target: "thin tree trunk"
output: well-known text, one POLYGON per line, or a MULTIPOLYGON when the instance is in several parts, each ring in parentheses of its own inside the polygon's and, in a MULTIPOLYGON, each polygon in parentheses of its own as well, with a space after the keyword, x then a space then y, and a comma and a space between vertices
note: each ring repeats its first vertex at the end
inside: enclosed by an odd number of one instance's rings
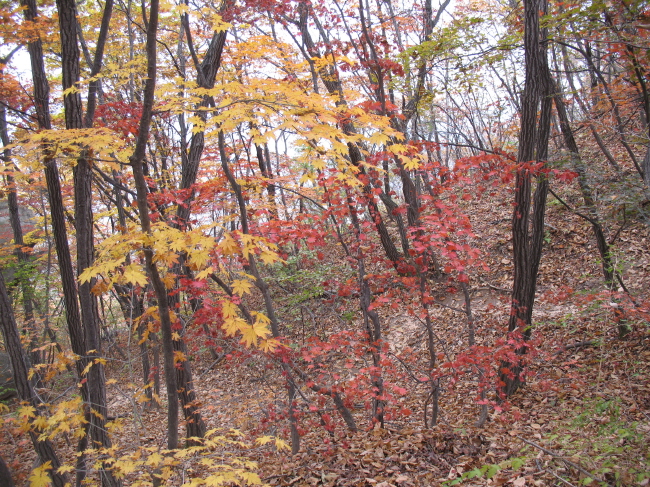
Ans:
MULTIPOLYGON (((385 403, 383 399, 384 387, 381 363, 382 331, 379 315, 370 307, 371 301, 371 291, 366 276, 364 257, 362 250, 357 247, 357 277, 359 285, 360 299, 360 305, 363 316, 365 329, 367 334, 368 350, 372 358, 373 364, 371 375, 371 381, 373 398, 372 403, 372 421, 384 428, 384 413, 385 403)), ((360 224, 352 200, 348 194, 347 198, 349 211, 358 243, 362 242, 360 238, 362 233, 360 224)))
MULTIPOLYGON (((66 312, 66 323, 73 352, 81 358, 76 361, 77 376, 81 380, 87 361, 85 357, 86 350, 84 334, 81 321, 77 296, 76 280, 73 270, 67 234, 65 214, 58 169, 54 158, 48 145, 43 144, 43 163, 49 201, 53 235, 58 262, 66 312)), ((39 129, 51 130, 51 121, 49 109, 49 83, 46 75, 41 38, 36 38, 28 43, 28 50, 30 57, 36 114, 39 129)), ((35 0, 20 0, 26 22, 33 22, 37 21, 38 14, 35 0)), ((90 402, 86 380, 81 388, 82 397, 85 404, 90 402)), ((78 464, 85 464, 83 452, 78 459, 78 464)))
MULTIPOLYGON (((248 264, 244 266, 245 270, 255 278, 255 284, 262 294, 271 328, 272 336, 276 339, 280 337, 279 324, 272 298, 270 294, 268 285, 261 276, 254 257, 251 253, 248 257, 248 264)), ((234 177, 228 163, 223 132, 219 132, 219 151, 224 172, 236 197, 239 209, 243 234, 249 234, 247 211, 243 194, 240 186, 234 177)), ((292 451, 298 452, 300 445, 300 438, 294 404, 295 392, 295 386, 290 385, 293 383, 291 366, 284 362, 281 366, 289 384, 289 416, 292 441, 292 451)), ((328 390, 338 410, 351 430, 356 431, 356 425, 351 415, 337 392, 328 390)), ((246 311, 245 315, 248 321, 253 324, 252 316, 246 311)), ((316 384, 310 387, 316 392, 323 391, 316 384)), ((231 295, 225 283, 220 283, 222 288, 231 295)), ((218 278, 214 275, 213 279, 219 283, 218 278)))
POLYGON ((588 182, 587 173, 587 169, 581 158, 568 118, 562 96, 556 84, 553 89, 555 106, 565 144, 571 155, 572 168, 578 173, 578 182, 583 199, 584 205, 588 214, 601 259, 603 276, 606 284, 610 289, 615 279, 614 272, 609 245, 606 239, 602 225, 600 222, 592 189, 588 182))
MULTIPOLYGON (((139 127, 139 131, 135 149, 130 161, 132 167, 137 193, 137 201, 141 226, 144 233, 151 234, 151 223, 147 198, 148 189, 144 173, 144 163, 146 148, 150 130, 156 82, 157 38, 159 0, 151 0, 146 39, 147 75, 143 99, 143 107, 139 127)), ((165 377, 167 388, 168 410, 168 449, 174 449, 178 447, 178 425, 179 401, 175 368, 174 363, 174 350, 171 318, 167 300, 167 291, 154 260, 153 249, 148 245, 144 247, 145 265, 148 272, 157 298, 162 333, 165 377)))
MULTIPOLYGON (((188 447, 197 443, 189 438, 204 438, 207 428, 199 410, 197 398, 194 388, 190 363, 186 358, 176 369, 176 376, 179 398, 183 407, 183 412, 185 420, 186 432, 186 436, 188 439, 188 447)), ((174 351, 180 352, 185 358, 188 353, 186 343, 181 335, 181 340, 173 340, 174 351)))
MULTIPOLYGON (((514 277, 508 333, 520 332, 524 340, 530 338, 538 268, 541 256, 546 198, 548 183, 545 176, 541 173, 537 178, 537 186, 534 198, 534 210, 531 216, 531 193, 534 164, 545 160, 547 152, 552 99, 547 80, 543 75, 546 64, 546 36, 540 36, 539 19, 540 12, 545 12, 547 7, 545 0, 524 0, 525 27, 524 32, 525 66, 526 76, 524 92, 522 96, 521 130, 519 136, 519 148, 515 190, 515 203, 512 222, 514 277), (538 109, 542 95, 544 97, 538 123, 538 109)), ((522 343, 515 351, 516 356, 502 364, 501 382, 503 395, 509 396, 515 392, 522 383, 523 356, 526 352, 526 345, 522 343)))
MULTIPOLYGON (((371 183, 370 178, 362 164, 363 156, 357 144, 348 141, 348 156, 351 163, 360 170, 360 175, 364 179, 363 192, 367 202, 368 211, 377 231, 382 246, 387 257, 396 269, 400 270, 400 265, 403 256, 398 251, 387 229, 374 197, 375 189, 371 183)), ((300 17, 298 23, 303 41, 306 48, 305 56, 312 58, 321 58, 321 55, 308 30, 307 24, 311 7, 307 3, 301 2, 299 6, 299 13, 300 17)), ((343 95, 343 88, 335 66, 325 65, 318 72, 329 94, 338 97, 336 105, 347 105, 343 95)), ((352 123, 345 123, 342 128, 346 135, 354 135, 357 131, 352 123)), ((387 194, 383 197, 391 198, 387 194)))
MULTIPOLYGON (((39 410, 41 405, 34 392, 28 378, 28 370, 26 356, 21 344, 19 332, 16 324, 13 311, 2 273, 0 271, 0 321, 6 349, 9 354, 11 360, 14 382, 20 398, 39 410)), ((34 425, 29 432, 32 442, 41 463, 51 462, 52 469, 49 473, 52 482, 55 487, 64 487, 69 480, 66 474, 57 472, 61 464, 51 442, 47 439, 39 440, 40 434, 34 425)))
MULTIPOLYGON (((191 31, 187 14, 183 14, 181 18, 188 48, 197 71, 197 86, 208 89, 213 88, 218 70, 221 64, 221 58, 227 35, 227 31, 215 32, 202 62, 199 62, 192 39, 191 31)), ((190 362, 186 359, 176 370, 176 377, 179 395, 186 424, 186 438, 202 438, 206 431, 206 426, 197 406, 198 401, 194 389, 190 362)), ((204 131, 199 131, 192 135, 188 152, 183 152, 182 159, 182 170, 181 189, 188 189, 195 184, 205 143, 204 131)), ((178 205, 175 226, 182 229, 186 229, 191 212, 191 205, 194 193, 190 193, 190 197, 186 199, 183 205, 178 205)), ((214 104, 213 98, 204 95, 195 114, 205 123, 208 115, 204 109, 214 104)), ((174 351, 179 352, 183 356, 187 356, 187 346, 184 340, 184 329, 179 340, 174 340, 173 345, 174 351)), ((168 305, 172 308, 180 304, 180 294, 175 294, 168 297, 168 305)), ((177 283, 184 274, 184 267, 180 261, 172 272, 177 275, 177 283)), ((229 3, 225 1, 222 8, 226 8, 229 3)), ((186 278, 192 277, 185 273, 186 278)), ((188 444, 194 443, 190 440, 188 444)))
MULTIPOLYGON (((11 151, 8 147, 9 143, 9 136, 6 115, 6 108, 3 104, 0 108, 0 136, 3 146, 3 158, 5 166, 7 185, 7 198, 10 221, 15 246, 14 253, 18 262, 18 271, 17 276, 21 289, 22 301, 25 319, 24 328, 29 337, 30 348, 29 353, 31 365, 41 364, 41 354, 36 350, 38 343, 34 326, 34 308, 33 303, 34 291, 31 279, 30 263, 32 259, 29 253, 24 251, 25 246, 21 221, 15 180, 13 176, 14 168, 11 163, 11 151)), ((35 373, 32 384, 40 383, 39 374, 35 373)), ((1 59, 0 65, 8 63, 8 59, 1 59)), ((0 66, 0 75, 3 70, 0 66)))
MULTIPOLYGON (((100 446, 109 449, 112 445, 105 424, 107 416, 106 391, 104 369, 101 359, 100 321, 96 297, 92 292, 94 279, 80 282, 78 292, 85 343, 86 348, 83 353, 92 364, 87 373, 87 383, 90 413, 89 436, 100 446)), ((75 218, 77 249, 77 270, 78 276, 94 263, 94 244, 92 198, 92 170, 90 164, 88 151, 83 150, 73 170, 75 202, 75 218)), ((77 39, 77 10, 75 0, 56 0, 60 27, 62 70, 62 89, 67 90, 74 88, 80 77, 80 55, 77 39)), ((80 92, 75 90, 64 95, 64 105, 66 129, 84 129, 83 109, 80 92)), ((105 2, 103 19, 92 72, 93 77, 99 73, 108 26, 112 11, 112 0, 105 2)), ((112 487, 121 485, 121 481, 114 476, 105 464, 100 473, 103 485, 112 487)), ((89 96, 89 124, 92 124, 92 114, 94 110, 97 85, 93 82, 89 96)))
MULTIPOLYGON (((130 283, 124 286, 117 284, 114 286, 118 301, 122 310, 125 320, 132 326, 137 322, 137 328, 142 365, 143 381, 147 401, 144 407, 149 407, 153 405, 153 392, 150 386, 151 378, 151 367, 149 357, 149 339, 145 333, 146 323, 143 322, 142 318, 144 311, 144 291, 140 297, 134 293, 134 285, 130 283)), ((115 199, 118 215, 118 221, 122 234, 127 231, 126 215, 123 201, 122 190, 116 186, 115 189, 115 199)), ((125 261, 127 265, 131 263, 131 258, 128 254, 125 261)), ((115 171, 113 175, 117 181, 117 174, 115 171)))

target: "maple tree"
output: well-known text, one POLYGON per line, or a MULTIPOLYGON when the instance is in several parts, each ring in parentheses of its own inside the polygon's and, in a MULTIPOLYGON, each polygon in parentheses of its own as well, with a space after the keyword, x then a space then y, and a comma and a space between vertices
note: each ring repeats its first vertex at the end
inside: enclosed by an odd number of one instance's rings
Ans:
MULTIPOLYGON (((193 473, 188 485, 262 483, 243 451, 218 462, 218 451, 245 447, 240 432, 217 434, 204 375, 219 364, 245 376, 247 368, 265 370, 262 381, 274 393, 255 432, 259 449, 268 444, 300 454, 302 438, 321 428, 333 439, 342 428, 352 436, 422 416, 424 428, 437 427, 449 406, 443 398, 458 394, 477 399, 468 409, 478 427, 505 409, 537 361, 548 360, 533 312, 540 295, 537 279, 546 279, 553 251, 547 214, 554 204, 590 224, 603 279, 580 305, 587 314, 595 302, 612 312, 620 339, 635 331, 647 316, 647 294, 627 284, 621 233, 647 227, 650 162, 647 4, 637 1, 575 3, 528 0, 519 5, 496 2, 309 1, 223 0, 220 4, 108 1, 94 5, 63 0, 53 3, 26 0, 2 4, 0 92, 0 130, 4 151, 3 187, 11 231, 3 243, 0 267, 20 270, 0 280, 3 334, 20 400, 14 423, 28 435, 40 459, 29 480, 34 485, 78 483, 169 482, 183 464, 193 473), (165 439, 158 447, 124 445, 110 407, 116 389, 129 401, 136 417, 166 407, 165 439), (498 320, 477 312, 473 295, 481 287, 510 295, 498 320), (512 256, 498 258, 487 250, 490 233, 512 256), (71 392, 55 395, 68 368, 74 369, 71 392), (496 287, 487 276, 507 261, 506 276, 496 287), (75 453, 58 440, 70 433, 77 442, 75 453), (208 353, 211 367, 198 375, 195 366, 208 353), (505 207, 512 218, 483 221, 505 207), (396 329, 395 316, 404 317, 406 331, 396 329), (138 380, 125 380, 127 370, 137 370, 138 380)), ((458 480, 514 468, 515 460, 458 476, 458 480)), ((564 287, 556 293, 558 306, 572 295, 564 287)))

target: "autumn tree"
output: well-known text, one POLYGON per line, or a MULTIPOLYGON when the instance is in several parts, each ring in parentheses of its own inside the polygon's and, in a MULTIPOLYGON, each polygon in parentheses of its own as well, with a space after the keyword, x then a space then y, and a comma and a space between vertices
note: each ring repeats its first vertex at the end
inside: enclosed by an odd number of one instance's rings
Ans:
MULTIPOLYGON (((49 205, 32 209, 46 219, 36 251, 48 244, 50 219, 56 258, 33 273, 54 273, 45 290, 36 279, 25 279, 2 300, 6 347, 15 359, 21 398, 47 416, 26 382, 26 354, 42 351, 40 342, 16 339, 21 329, 38 330, 40 325, 38 290, 48 304, 61 293, 76 375, 85 408, 88 433, 78 446, 78 483, 93 468, 83 455, 97 458, 103 484, 120 485, 122 474, 142 460, 112 458, 118 446, 109 436, 106 375, 121 378, 122 371, 105 360, 111 353, 142 379, 128 398, 136 412, 159 401, 167 407, 166 452, 150 454, 152 464, 175 461, 183 428, 192 453, 215 446, 208 428, 216 420, 201 402, 193 360, 206 352, 213 366, 250 361, 278 386, 262 422, 290 437, 293 454, 298 452, 304 425, 322 425, 332 436, 339 424, 352 434, 411 413, 401 399, 417 389, 425 428, 436 425, 442 413, 438 401, 463 373, 468 373, 481 404, 480 425, 486 421, 491 387, 510 397, 524 381, 544 236, 547 193, 590 223, 598 249, 604 281, 612 302, 623 302, 616 287, 626 288, 612 245, 629 219, 645 218, 639 184, 647 180, 647 64, 637 41, 645 36, 643 5, 590 2, 586 13, 541 0, 526 0, 521 7, 500 2, 304 1, 223 1, 219 5, 107 2, 98 6, 59 0, 40 15, 33 0, 24 0, 21 9, 7 15, 20 26, 20 37, 4 36, 15 49, 2 52, 8 63, 23 42, 30 56, 31 82, 22 89, 17 78, 2 72, 0 123, 6 169, 3 175, 12 215, 43 180, 49 205), (473 223, 483 223, 479 208, 509 206, 514 268, 507 338, 501 340, 480 329, 470 293, 487 271, 473 223), (398 314, 414 322, 421 351, 396 347, 389 323, 398 314), (595 180, 600 171, 617 182, 606 191, 635 188, 636 194, 617 207, 601 196, 607 184, 595 180), (166 401, 160 401, 156 354, 162 349, 166 401), (110 352, 100 338, 108 315, 115 321, 110 352), (454 313, 455 337, 444 337, 444 311, 454 313), (462 295, 460 306, 448 305, 441 296, 462 295), (562 196, 578 190, 582 200, 562 196)), ((13 216, 9 260, 26 263, 32 259, 18 219, 13 216)), ((63 353, 54 364, 39 364, 45 390, 64 363, 63 353)), ((49 443, 34 441, 36 451, 56 465, 49 443)), ((40 432, 41 418, 26 425, 32 437, 40 432)), ((162 467, 150 475, 158 483, 169 471, 162 467)))

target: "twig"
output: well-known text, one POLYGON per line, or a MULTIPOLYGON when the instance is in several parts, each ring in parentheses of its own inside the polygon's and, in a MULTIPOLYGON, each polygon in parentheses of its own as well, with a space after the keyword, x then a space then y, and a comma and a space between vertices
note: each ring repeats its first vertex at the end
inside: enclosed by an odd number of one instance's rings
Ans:
POLYGON ((578 216, 586 220, 596 227, 600 224, 596 220, 574 209, 569 205, 549 187, 549 192, 568 210, 578 216))
POLYGON ((621 287, 631 301, 635 307, 636 308, 640 307, 639 306, 639 305, 634 298, 624 283, 620 275, 617 272, 616 277, 621 287))
POLYGON ((557 475, 555 472, 543 468, 541 463, 539 459, 537 457, 535 460, 539 473, 549 473, 555 477, 562 482, 563 482, 572 487, 577 487, 573 484, 572 484, 566 480, 557 475))
POLYGON ((579 465, 575 463, 568 460, 561 455, 557 453, 547 449, 539 445, 520 436, 516 436, 517 438, 530 445, 550 455, 563 461, 566 465, 575 469, 588 476, 589 477, 610 487, 614 487, 611 484, 604 480, 599 478, 585 469, 579 465))
POLYGON ((617 230, 608 243, 609 243, 610 246, 614 244, 618 238, 620 234, 625 227, 627 222, 627 218, 625 209, 625 205, 623 205, 623 218, 624 218, 623 222, 618 230, 617 230))
POLYGON ((489 288, 500 292, 506 293, 510 293, 511 291, 512 290, 502 288, 495 286, 488 282, 486 282, 489 288))
POLYGON ((197 382, 202 378, 210 371, 220 362, 226 357, 226 353, 223 353, 223 354, 213 361, 197 379, 196 378, 197 382))
POLYGON ((444 307, 456 312, 463 313, 464 315, 465 311, 463 309, 451 306, 444 303, 440 301, 436 300, 434 300, 433 304, 438 305, 444 307))
POLYGON ((545 469, 544 472, 548 472, 549 473, 559 480, 572 487, 576 487, 575 485, 564 479, 551 470, 547 469, 545 469))
POLYGON ((412 379, 418 383, 421 384, 429 383, 431 379, 423 380, 422 380, 415 376, 406 363, 399 357, 394 353, 390 351, 387 352, 400 362, 412 379))

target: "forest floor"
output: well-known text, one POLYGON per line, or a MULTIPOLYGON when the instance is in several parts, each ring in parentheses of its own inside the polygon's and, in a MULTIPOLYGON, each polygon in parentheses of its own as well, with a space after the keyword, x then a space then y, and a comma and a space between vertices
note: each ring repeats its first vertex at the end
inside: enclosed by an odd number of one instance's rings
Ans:
MULTIPOLYGON (((480 413, 476 374, 449 375, 441 379, 437 426, 424 427, 423 412, 429 389, 398 374, 404 393, 396 401, 402 414, 394 414, 381 429, 370 421, 370 412, 361 403, 352 411, 360 430, 352 434, 335 418, 333 431, 326 431, 313 417, 303 425, 300 452, 293 456, 268 444, 245 448, 225 447, 221 455, 258 462, 257 471, 263 482, 273 486, 346 486, 399 487, 451 485, 482 486, 562 486, 597 485, 643 486, 650 484, 650 325, 634 316, 629 320, 630 332, 621 340, 611 304, 594 298, 603 286, 590 226, 551 199, 534 316, 534 351, 529 358, 527 382, 506 404, 498 405, 493 389, 487 391, 488 414, 483 426, 476 426, 480 413)), ((286 402, 286 386, 277 366, 253 355, 216 363, 205 350, 193 356, 195 387, 209 428, 240 430, 243 443, 252 444, 255 438, 273 434, 289 442, 287 422, 282 410, 286 402)), ((511 247, 509 235, 510 207, 486 204, 467 210, 482 217, 474 223, 475 245, 480 247, 489 270, 477 273, 469 285, 478 346, 491 344, 506 333, 512 277, 511 247)), ((140 381, 137 369, 129 367, 114 353, 115 361, 108 365, 110 414, 120 417, 121 427, 112 434, 121 451, 132 450, 134 445, 165 448, 166 408, 143 410, 134 402, 128 385, 140 381)), ((637 303, 648 302, 650 289, 650 237, 646 226, 630 221, 617 238, 617 253, 625 284, 637 303)), ((433 309, 437 336, 446 354, 454 355, 466 348, 465 295, 441 281, 439 297, 441 304, 433 309)), ((396 351, 407 350, 427 361, 421 324, 407 313, 386 307, 378 311, 387 326, 387 337, 396 351)), ((295 338, 339 327, 346 310, 337 307, 338 317, 313 314, 326 307, 306 294, 302 303, 287 305, 286 313, 293 312, 295 338)), ((7 424, 0 429, 0 441, 12 443, 16 454, 6 460, 19 482, 26 485, 34 459, 25 434, 17 440, 7 424)), ((174 486, 201 474, 200 467, 188 466, 166 482, 174 486)), ((137 355, 137 345, 123 333, 118 344, 127 354, 137 355)), ((128 475, 126 485, 149 479, 146 471, 128 475)), ((71 457, 75 441, 59 441, 71 457)), ((347 301, 353 322, 359 302, 347 301)), ((290 284, 304 291, 303 283, 280 283, 279 293, 290 284)))

